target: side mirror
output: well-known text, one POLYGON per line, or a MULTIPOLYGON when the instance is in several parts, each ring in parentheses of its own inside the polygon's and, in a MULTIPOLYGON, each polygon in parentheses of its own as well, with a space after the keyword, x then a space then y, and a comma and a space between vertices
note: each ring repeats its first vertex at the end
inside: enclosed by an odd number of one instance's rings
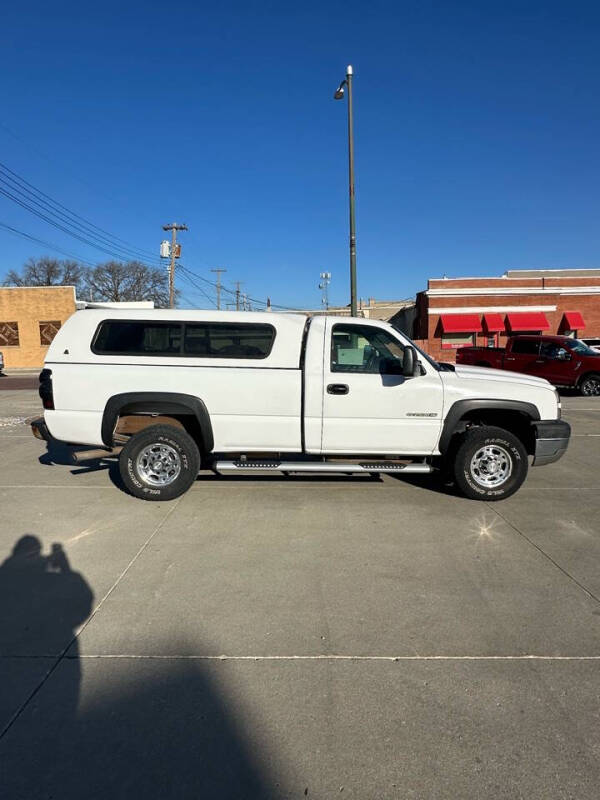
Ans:
POLYGON ((556 357, 558 360, 565 361, 571 360, 572 356, 565 348, 560 348, 557 353, 556 357))
POLYGON ((411 346, 407 346, 404 348, 403 367, 403 375, 406 377, 412 377, 419 373, 419 366, 415 349, 411 346))

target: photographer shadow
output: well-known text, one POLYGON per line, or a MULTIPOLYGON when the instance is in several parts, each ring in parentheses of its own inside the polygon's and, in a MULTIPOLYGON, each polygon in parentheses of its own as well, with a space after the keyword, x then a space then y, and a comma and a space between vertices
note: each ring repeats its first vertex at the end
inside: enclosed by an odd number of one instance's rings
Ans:
POLYGON ((149 798, 214 797, 226 799, 273 797, 268 780, 257 766, 259 748, 251 727, 243 728, 232 716, 215 681, 223 672, 223 667, 213 668, 184 655, 192 650, 182 641, 177 658, 138 659, 122 654, 81 659, 77 634, 92 612, 94 594, 83 576, 72 569, 63 547, 55 543, 47 556, 38 537, 28 534, 18 540, 0 568, 0 669, 4 665, 0 698, 0 757, 2 761, 2 796, 9 798, 60 797, 66 800, 144 797, 149 798), (83 677, 85 704, 80 700, 83 677))

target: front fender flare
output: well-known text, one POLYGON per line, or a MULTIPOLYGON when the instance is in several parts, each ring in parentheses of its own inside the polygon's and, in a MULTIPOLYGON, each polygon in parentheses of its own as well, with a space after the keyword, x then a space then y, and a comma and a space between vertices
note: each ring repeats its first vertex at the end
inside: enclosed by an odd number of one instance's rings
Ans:
POLYGON ((472 399, 459 400, 452 404, 445 417, 439 442, 439 449, 442 454, 447 450, 451 439, 461 419, 473 411, 517 411, 528 417, 530 421, 536 421, 540 419, 538 408, 534 404, 524 401, 500 399, 492 399, 478 398, 472 399))

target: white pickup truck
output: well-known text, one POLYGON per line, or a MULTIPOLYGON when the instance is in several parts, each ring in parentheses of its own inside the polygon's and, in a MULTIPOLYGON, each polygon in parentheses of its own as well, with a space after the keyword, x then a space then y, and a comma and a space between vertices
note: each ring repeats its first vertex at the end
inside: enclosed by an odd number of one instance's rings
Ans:
POLYGON ((451 476, 464 496, 493 501, 514 493, 525 480, 530 459, 537 466, 558 460, 567 448, 571 428, 560 419, 560 398, 545 379, 503 371, 438 364, 388 323, 355 318, 248 312, 89 310, 76 312, 60 329, 49 349, 39 385, 45 415, 31 423, 37 437, 100 448, 74 455, 78 460, 118 455, 123 482, 132 495, 151 500, 175 499, 190 487, 201 468, 221 473, 279 472, 284 473, 428 473, 438 469, 451 476))

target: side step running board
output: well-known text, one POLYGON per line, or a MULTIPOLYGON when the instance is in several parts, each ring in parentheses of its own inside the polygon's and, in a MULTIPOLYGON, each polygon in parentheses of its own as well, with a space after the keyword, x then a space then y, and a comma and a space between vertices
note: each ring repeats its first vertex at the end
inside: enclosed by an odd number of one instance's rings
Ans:
POLYGON ((398 472, 414 474, 423 474, 432 472, 433 468, 429 464, 419 463, 399 463, 391 461, 350 463, 336 462, 301 461, 297 462, 289 461, 249 460, 245 461, 235 460, 219 460, 214 465, 214 469, 218 472, 272 472, 333 473, 365 473, 398 472))

